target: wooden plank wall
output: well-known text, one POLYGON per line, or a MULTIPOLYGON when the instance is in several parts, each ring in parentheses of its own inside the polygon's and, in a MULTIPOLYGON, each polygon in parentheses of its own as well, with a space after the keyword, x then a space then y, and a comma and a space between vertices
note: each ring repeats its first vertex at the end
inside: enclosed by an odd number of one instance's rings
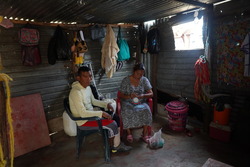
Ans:
MULTIPOLYGON (((47 57, 47 53, 48 43, 55 30, 55 27, 43 26, 39 26, 33 25, 40 31, 40 41, 39 46, 42 59, 42 64, 34 67, 27 66, 23 66, 21 60, 21 48, 18 42, 18 31, 24 25, 16 24, 13 28, 7 29, 0 27, 0 55, 2 62, 3 68, 0 72, 8 74, 13 80, 10 84, 12 97, 21 96, 36 93, 40 93, 42 97, 44 108, 46 114, 47 120, 62 116, 63 110, 63 98, 68 96, 72 79, 70 72, 70 61, 57 61, 55 65, 48 64, 47 57)), ((114 99, 122 78, 131 73, 134 62, 133 58, 125 62, 123 68, 113 75, 112 79, 108 79, 105 74, 102 76, 101 61, 101 51, 102 41, 90 39, 90 27, 86 27, 81 29, 83 30, 88 47, 88 51, 85 55, 85 61, 91 61, 96 82, 99 92, 103 94, 110 93, 114 99)), ((122 35, 128 41, 132 54, 136 49, 136 28, 130 27, 128 28, 122 28, 122 35)), ((73 33, 72 29, 80 29, 76 27, 69 28, 64 28, 70 38, 72 39, 73 33)), ((112 27, 117 35, 118 28, 116 27, 112 27)))

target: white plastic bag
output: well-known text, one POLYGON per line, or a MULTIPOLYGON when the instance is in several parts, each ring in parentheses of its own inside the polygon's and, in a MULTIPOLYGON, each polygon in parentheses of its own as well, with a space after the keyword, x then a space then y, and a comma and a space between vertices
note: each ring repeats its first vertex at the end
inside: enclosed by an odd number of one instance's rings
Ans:
POLYGON ((117 105, 115 100, 113 99, 104 99, 103 101, 111 103, 112 108, 113 106, 114 112, 113 111, 114 115, 116 113, 116 109, 117 105))
POLYGON ((154 149, 158 148, 162 148, 164 144, 164 140, 161 136, 162 132, 161 130, 162 130, 161 128, 158 132, 154 133, 154 135, 150 138, 148 143, 150 148, 154 149))
POLYGON ((65 133, 70 136, 76 136, 77 132, 75 120, 74 122, 64 110, 63 115, 63 125, 65 133))

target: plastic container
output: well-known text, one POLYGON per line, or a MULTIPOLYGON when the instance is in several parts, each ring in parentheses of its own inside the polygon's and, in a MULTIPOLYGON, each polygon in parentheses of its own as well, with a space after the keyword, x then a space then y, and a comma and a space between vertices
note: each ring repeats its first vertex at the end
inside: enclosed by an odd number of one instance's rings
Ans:
POLYGON ((229 126, 225 125, 223 125, 217 124, 213 122, 211 122, 209 126, 209 133, 210 137, 224 142, 228 142, 230 141, 231 129, 229 126))
POLYGON ((224 106, 224 110, 222 111, 217 111, 216 109, 216 105, 214 108, 214 113, 213 122, 214 122, 221 125, 228 125, 229 121, 229 117, 231 110, 231 106, 229 104, 225 104, 224 106))
POLYGON ((185 102, 179 101, 172 101, 168 103, 167 103, 165 107, 166 111, 168 112, 169 128, 175 131, 183 131, 186 127, 187 114, 188 114, 189 107, 185 102))
POLYGON ((64 111, 63 114, 63 125, 65 133, 70 136, 76 136, 77 132, 76 124, 75 121, 71 120, 71 119, 68 114, 64 111))

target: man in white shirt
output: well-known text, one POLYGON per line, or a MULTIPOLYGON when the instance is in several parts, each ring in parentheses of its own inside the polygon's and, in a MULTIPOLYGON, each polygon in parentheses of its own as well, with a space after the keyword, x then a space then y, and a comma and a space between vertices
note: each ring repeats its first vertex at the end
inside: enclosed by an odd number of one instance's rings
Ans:
MULTIPOLYGON (((72 84, 72 88, 69 95, 69 101, 70 107, 72 114, 76 117, 89 117, 96 116, 104 119, 102 120, 103 126, 104 129, 108 129, 109 133, 109 137, 112 144, 111 146, 112 148, 112 152, 115 152, 128 151, 132 149, 132 147, 124 145, 120 140, 120 136, 119 129, 117 125, 117 124, 107 112, 100 110, 94 110, 93 105, 96 106, 103 108, 106 110, 114 111, 113 107, 112 107, 111 103, 104 101, 102 101, 95 99, 92 93, 90 86, 89 86, 91 82, 92 78, 92 76, 90 68, 83 66, 78 69, 77 81, 76 81, 72 84)), ((98 129, 98 124, 94 121, 76 121, 77 124, 80 128, 92 130, 93 129, 98 129)))

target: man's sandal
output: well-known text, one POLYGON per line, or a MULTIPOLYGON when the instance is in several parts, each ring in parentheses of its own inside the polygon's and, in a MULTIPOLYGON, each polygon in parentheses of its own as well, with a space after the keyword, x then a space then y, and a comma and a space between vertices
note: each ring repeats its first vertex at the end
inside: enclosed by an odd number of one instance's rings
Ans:
POLYGON ((133 141, 133 136, 131 135, 127 135, 127 141, 130 143, 134 142, 133 141))

